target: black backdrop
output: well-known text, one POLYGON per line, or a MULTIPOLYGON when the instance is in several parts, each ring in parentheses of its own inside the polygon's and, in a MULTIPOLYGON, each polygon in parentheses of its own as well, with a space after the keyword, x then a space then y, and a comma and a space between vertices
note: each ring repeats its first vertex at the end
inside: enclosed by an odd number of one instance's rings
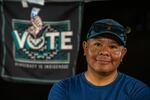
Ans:
MULTIPOLYGON (((119 68, 120 71, 132 76, 144 82, 150 86, 150 80, 149 76, 150 70, 150 65, 149 61, 150 53, 150 44, 149 46, 150 41, 149 36, 150 38, 150 9, 148 9, 148 6, 131 5, 127 5, 123 4, 117 5, 111 2, 93 2, 89 3, 86 3, 84 6, 83 20, 81 38, 81 44, 85 36, 91 24, 92 23, 96 20, 103 18, 112 18, 118 21, 124 25, 130 26, 132 30, 128 37, 127 45, 128 51, 123 62, 119 68)), ((10 99, 15 100, 47 100, 47 96, 52 84, 46 85, 35 84, 19 83, 14 83, 5 81, 1 79, 0 78, 0 83, 1 99, 8 100, 10 99)), ((83 71, 87 69, 86 68, 85 58, 83 56, 83 52, 82 45, 81 45, 77 62, 77 66, 76 73, 84 72, 83 71)))

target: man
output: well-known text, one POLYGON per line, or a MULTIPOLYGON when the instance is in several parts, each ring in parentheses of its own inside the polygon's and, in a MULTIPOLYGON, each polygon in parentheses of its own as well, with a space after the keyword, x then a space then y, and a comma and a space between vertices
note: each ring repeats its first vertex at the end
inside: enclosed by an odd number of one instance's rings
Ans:
POLYGON ((118 67, 127 51, 126 44, 127 37, 126 32, 127 32, 125 28, 120 24, 112 19, 103 19, 97 21, 93 23, 87 35, 87 40, 83 42, 84 55, 86 56, 87 64, 87 71, 77 75, 70 78, 65 79, 55 84, 51 89, 48 98, 48 100, 150 100, 150 89, 147 85, 140 81, 132 77, 122 73, 117 70, 118 67))

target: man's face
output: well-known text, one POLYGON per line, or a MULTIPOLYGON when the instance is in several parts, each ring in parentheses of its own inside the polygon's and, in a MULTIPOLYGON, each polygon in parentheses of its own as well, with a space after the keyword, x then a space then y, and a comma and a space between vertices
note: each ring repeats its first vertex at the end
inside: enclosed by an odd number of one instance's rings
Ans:
POLYGON ((86 57, 88 66, 88 70, 100 73, 108 73, 116 71, 126 52, 127 51, 125 47, 121 46, 119 43, 114 40, 110 38, 104 37, 100 37, 96 38, 90 39, 88 41, 84 41, 83 44, 84 54, 86 57))

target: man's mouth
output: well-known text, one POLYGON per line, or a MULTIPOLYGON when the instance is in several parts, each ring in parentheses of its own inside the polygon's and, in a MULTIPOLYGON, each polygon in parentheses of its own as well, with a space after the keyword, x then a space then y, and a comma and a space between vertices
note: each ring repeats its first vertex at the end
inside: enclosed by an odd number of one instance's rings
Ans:
POLYGON ((109 57, 102 56, 98 56, 97 58, 96 56, 96 61, 98 61, 100 63, 106 64, 111 62, 111 58, 109 57))

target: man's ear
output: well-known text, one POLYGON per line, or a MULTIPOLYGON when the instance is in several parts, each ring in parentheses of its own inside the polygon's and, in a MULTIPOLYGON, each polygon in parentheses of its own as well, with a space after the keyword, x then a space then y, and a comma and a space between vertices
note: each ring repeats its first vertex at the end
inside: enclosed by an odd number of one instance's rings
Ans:
POLYGON ((121 62, 127 52, 127 48, 123 47, 121 55, 121 62))
POLYGON ((87 43, 86 41, 83 41, 82 45, 84 52, 84 57, 86 55, 87 43))

